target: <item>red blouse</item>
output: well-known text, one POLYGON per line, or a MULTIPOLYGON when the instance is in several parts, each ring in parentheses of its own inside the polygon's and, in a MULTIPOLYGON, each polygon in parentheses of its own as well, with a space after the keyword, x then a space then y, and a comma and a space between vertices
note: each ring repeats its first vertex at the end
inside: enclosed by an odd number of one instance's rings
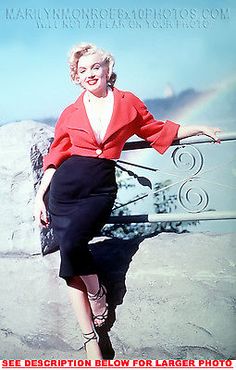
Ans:
POLYGON ((166 122, 155 120, 142 101, 130 92, 122 91, 114 87, 114 106, 112 116, 105 136, 102 142, 98 144, 87 116, 83 101, 84 91, 79 97, 76 102, 68 106, 62 113, 57 122, 55 129, 55 136, 48 153, 43 159, 43 169, 46 170, 51 164, 57 168, 65 159, 74 154, 95 157, 111 159, 118 159, 125 143, 129 138, 135 134, 143 139, 148 141, 152 147, 162 154, 166 151, 176 137, 180 125, 168 120, 166 122))

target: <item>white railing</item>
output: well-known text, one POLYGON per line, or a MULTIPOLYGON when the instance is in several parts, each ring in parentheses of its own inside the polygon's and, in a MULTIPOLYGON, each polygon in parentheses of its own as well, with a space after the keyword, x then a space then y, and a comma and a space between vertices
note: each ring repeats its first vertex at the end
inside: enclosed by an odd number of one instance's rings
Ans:
MULTIPOLYGON (((203 135, 199 135, 179 140, 172 143, 174 150, 171 156, 174 163, 178 168, 178 157, 183 156, 183 151, 188 154, 194 164, 190 169, 189 174, 186 178, 176 182, 175 184, 179 183, 181 185, 178 192, 178 199, 181 204, 186 210, 186 212, 176 213, 145 214, 124 216, 111 216, 109 220, 109 224, 124 223, 163 222, 170 221, 186 221, 232 219, 236 219, 236 210, 230 211, 225 210, 223 211, 219 211, 205 210, 208 203, 209 196, 204 190, 199 188, 199 195, 201 202, 199 209, 192 210, 185 206, 184 199, 188 196, 191 189, 192 181, 200 178, 202 166, 204 159, 200 151, 196 146, 205 143, 213 143, 213 140, 209 137, 203 135), (187 151, 191 146, 191 151, 187 153, 187 151)), ((146 141, 133 141, 125 144, 124 151, 130 150, 145 149, 151 147, 146 141)), ((218 136, 221 142, 236 141, 236 132, 229 132, 227 133, 223 133, 218 136)), ((118 161, 118 163, 131 165, 131 166, 144 168, 154 171, 156 170, 149 167, 141 166, 139 164, 122 161, 118 161)), ((139 178, 139 176, 133 173, 133 177, 139 178)), ((133 202, 127 202, 123 205, 126 205, 133 202)), ((139 198, 144 199, 145 195, 139 198)), ((157 190, 160 191, 165 188, 157 190)), ((122 206, 117 207, 121 208, 122 206)))

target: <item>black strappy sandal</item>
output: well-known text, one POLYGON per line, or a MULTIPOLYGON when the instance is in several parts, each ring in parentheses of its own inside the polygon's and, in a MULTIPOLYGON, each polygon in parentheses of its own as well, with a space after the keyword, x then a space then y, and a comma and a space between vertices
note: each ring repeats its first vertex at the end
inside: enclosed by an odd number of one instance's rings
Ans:
POLYGON ((92 313, 94 324, 97 327, 101 327, 105 322, 108 316, 108 305, 109 304, 105 303, 105 309, 103 313, 101 314, 95 315, 93 312, 91 303, 95 301, 98 301, 105 296, 106 298, 107 291, 104 285, 101 284, 99 287, 98 292, 94 294, 92 294, 88 293, 88 298, 90 302, 92 313), (99 320, 102 321, 101 324, 97 324, 96 325, 95 320, 99 320))
POLYGON ((84 333, 82 334, 84 339, 85 339, 84 345, 83 345, 86 351, 86 347, 87 343, 88 343, 92 340, 96 340, 97 342, 97 336, 95 332, 96 331, 93 331, 89 333, 84 333))

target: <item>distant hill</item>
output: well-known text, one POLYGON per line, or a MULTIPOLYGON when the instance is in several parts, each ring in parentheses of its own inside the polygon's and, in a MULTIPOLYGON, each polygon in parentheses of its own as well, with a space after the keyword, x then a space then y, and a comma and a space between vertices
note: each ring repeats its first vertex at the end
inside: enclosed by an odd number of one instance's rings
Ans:
POLYGON ((55 117, 45 117, 47 118, 34 119, 35 122, 38 122, 48 124, 50 126, 55 126, 55 124, 57 120, 57 118, 55 117))
MULTIPOLYGON (((171 96, 162 98, 149 99, 143 100, 152 114, 159 119, 174 119, 180 109, 182 110, 190 104, 197 102, 200 99, 209 94, 210 91, 203 91, 199 92, 192 88, 190 88, 183 91, 178 94, 175 94, 171 96)), ((33 120, 45 123, 53 127, 58 119, 55 117, 47 117, 45 118, 35 119, 33 120)))
POLYGON ((160 119, 171 119, 178 114, 178 112, 188 106, 198 102, 198 101, 211 93, 213 91, 197 91, 192 88, 190 88, 183 91, 178 94, 169 97, 161 98, 150 99, 144 100, 148 108, 153 115, 160 119))

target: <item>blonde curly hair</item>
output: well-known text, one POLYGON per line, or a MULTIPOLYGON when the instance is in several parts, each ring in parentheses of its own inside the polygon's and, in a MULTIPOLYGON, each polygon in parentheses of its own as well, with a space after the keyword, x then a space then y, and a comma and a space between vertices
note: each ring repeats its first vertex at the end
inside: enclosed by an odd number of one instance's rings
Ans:
POLYGON ((74 46, 70 51, 68 57, 68 64, 69 62, 71 80, 76 84, 81 84, 79 83, 78 72, 78 62, 81 56, 87 55, 96 54, 100 55, 102 59, 106 64, 107 62, 108 72, 108 80, 107 84, 111 87, 113 87, 115 83, 117 76, 113 71, 113 69, 115 62, 114 57, 109 53, 93 44, 89 43, 84 43, 84 42, 74 46))

